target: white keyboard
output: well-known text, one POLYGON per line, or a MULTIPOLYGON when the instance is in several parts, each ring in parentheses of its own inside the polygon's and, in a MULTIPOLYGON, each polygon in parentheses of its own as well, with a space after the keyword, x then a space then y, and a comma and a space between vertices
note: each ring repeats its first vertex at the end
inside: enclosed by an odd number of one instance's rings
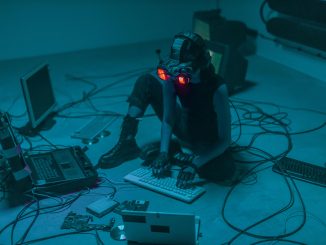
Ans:
POLYGON ((195 186, 186 189, 178 188, 176 185, 177 179, 170 177, 166 177, 158 179, 152 176, 152 168, 140 168, 125 176, 124 179, 130 182, 140 186, 160 193, 174 198, 188 203, 192 202, 195 199, 202 195, 205 191, 204 187, 195 186))

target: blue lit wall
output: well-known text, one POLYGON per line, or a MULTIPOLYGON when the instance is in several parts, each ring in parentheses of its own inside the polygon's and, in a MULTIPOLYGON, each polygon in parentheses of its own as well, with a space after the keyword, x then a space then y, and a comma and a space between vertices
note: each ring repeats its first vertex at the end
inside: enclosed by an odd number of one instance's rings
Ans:
POLYGON ((24 0, 0 0, 0 60, 10 59, 86 49, 147 41, 165 38, 169 38, 181 30, 190 30, 193 11, 216 8, 216 0, 199 1, 193 0, 164 1, 142 0, 123 0, 119 1, 107 0, 24 0))

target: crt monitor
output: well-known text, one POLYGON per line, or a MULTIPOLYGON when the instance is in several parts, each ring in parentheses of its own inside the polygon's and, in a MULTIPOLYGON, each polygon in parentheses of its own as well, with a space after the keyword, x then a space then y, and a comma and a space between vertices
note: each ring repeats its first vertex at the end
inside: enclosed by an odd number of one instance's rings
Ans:
POLYGON ((32 71, 27 74, 21 78, 22 89, 24 97, 29 118, 29 123, 24 127, 30 131, 34 131, 39 130, 46 129, 45 124, 49 127, 49 122, 51 119, 51 126, 55 123, 51 117, 54 113, 54 109, 56 105, 56 101, 51 81, 48 64, 42 64, 32 71))
POLYGON ((215 72, 224 79, 229 89, 229 92, 233 93, 241 88, 244 84, 246 76, 248 61, 234 48, 229 45, 224 44, 219 42, 206 41, 207 46, 209 50, 211 57, 211 62, 215 68, 215 72))
POLYGON ((205 40, 211 40, 210 33, 210 27, 209 23, 206 22, 202 20, 197 18, 193 18, 193 32, 197 33, 199 35, 205 40))
POLYGON ((208 41, 206 41, 207 46, 209 50, 209 52, 211 56, 211 62, 214 67, 215 71, 215 73, 219 75, 224 78, 225 78, 225 74, 227 67, 229 59, 229 52, 230 54, 229 46, 220 43, 208 41))

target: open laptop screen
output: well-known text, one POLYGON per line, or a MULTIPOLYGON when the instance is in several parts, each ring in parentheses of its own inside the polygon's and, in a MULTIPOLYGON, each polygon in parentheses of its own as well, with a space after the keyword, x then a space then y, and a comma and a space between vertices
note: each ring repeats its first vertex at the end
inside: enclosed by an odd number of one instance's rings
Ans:
POLYGON ((199 218, 193 214, 173 213, 143 211, 133 211, 123 210, 121 214, 124 222, 124 226, 126 237, 129 242, 145 243, 150 244, 196 245, 198 236, 199 224, 199 218))

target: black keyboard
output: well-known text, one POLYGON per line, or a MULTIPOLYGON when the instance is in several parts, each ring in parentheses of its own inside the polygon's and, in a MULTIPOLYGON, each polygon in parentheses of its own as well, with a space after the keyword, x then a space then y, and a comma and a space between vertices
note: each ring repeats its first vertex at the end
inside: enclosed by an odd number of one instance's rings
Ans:
POLYGON ((60 177, 60 175, 57 170, 52 166, 54 165, 53 162, 52 158, 49 156, 43 157, 45 156, 33 159, 34 166, 38 176, 41 179, 47 180, 48 179, 54 179, 60 177))
POLYGON ((326 168, 308 163, 298 160, 286 157, 284 157, 276 163, 273 167, 273 171, 282 174, 285 172, 294 178, 307 182, 321 186, 326 187, 326 168))

